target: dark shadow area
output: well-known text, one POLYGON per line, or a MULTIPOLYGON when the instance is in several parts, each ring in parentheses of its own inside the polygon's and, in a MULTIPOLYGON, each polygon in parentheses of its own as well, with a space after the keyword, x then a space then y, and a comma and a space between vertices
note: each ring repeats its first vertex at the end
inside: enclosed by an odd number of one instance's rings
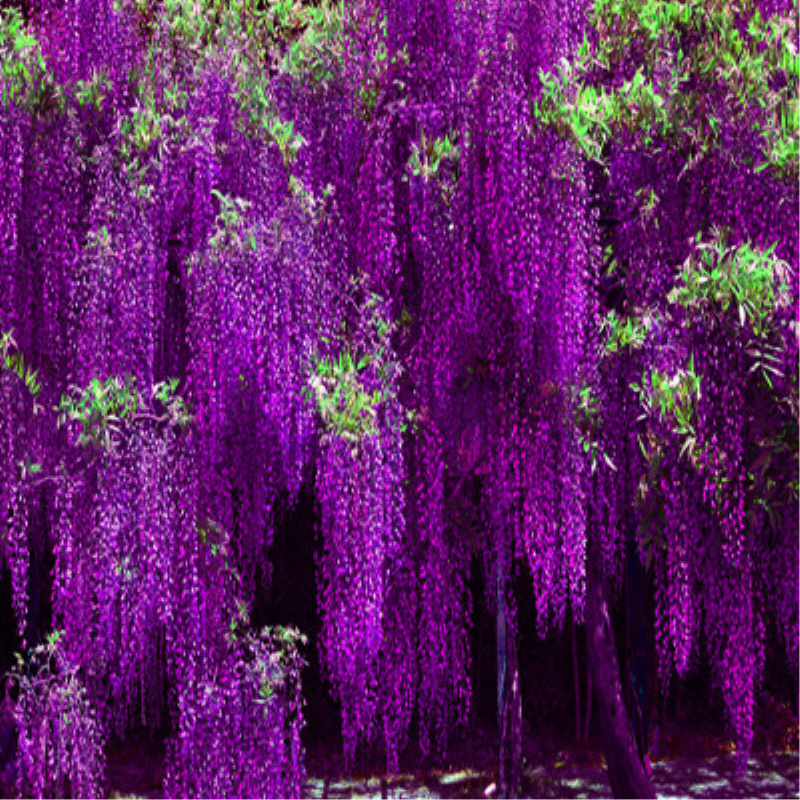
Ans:
POLYGON ((313 490, 307 483, 301 491, 296 503, 278 509, 274 540, 269 556, 272 567, 268 591, 256 598, 251 619, 256 627, 271 625, 294 626, 309 638, 303 654, 307 664, 302 676, 306 726, 303 738, 310 759, 325 758, 325 753, 342 754, 339 707, 330 694, 330 686, 322 679, 318 644, 322 625, 319 612, 316 576, 319 542, 317 512, 313 490))

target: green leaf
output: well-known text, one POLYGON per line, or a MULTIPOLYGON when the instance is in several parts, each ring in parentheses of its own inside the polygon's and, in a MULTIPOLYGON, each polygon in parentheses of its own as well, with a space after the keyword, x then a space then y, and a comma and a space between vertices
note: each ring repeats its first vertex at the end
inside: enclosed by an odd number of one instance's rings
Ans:
POLYGON ((26 49, 26 48, 35 46, 37 42, 36 38, 26 33, 25 33, 15 36, 14 43, 14 50, 19 51, 26 49))

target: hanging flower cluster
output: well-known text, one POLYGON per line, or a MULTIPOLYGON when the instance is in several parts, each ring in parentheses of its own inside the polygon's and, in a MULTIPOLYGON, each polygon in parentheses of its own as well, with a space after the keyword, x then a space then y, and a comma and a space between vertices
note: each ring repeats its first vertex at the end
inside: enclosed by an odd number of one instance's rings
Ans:
POLYGON ((102 794, 105 763, 104 748, 106 732, 89 700, 80 675, 80 667, 69 659, 62 649, 60 632, 48 635, 47 642, 32 649, 27 660, 18 655, 16 668, 11 672, 11 680, 18 685, 19 693, 15 713, 19 731, 17 788, 22 797, 96 797, 102 794))
POLYGON ((247 605, 241 598, 241 577, 236 570, 229 538, 223 530, 211 522, 199 529, 189 550, 195 570, 184 578, 182 625, 186 632, 175 652, 179 690, 176 710, 178 718, 175 734, 168 744, 165 788, 169 797, 295 797, 301 794, 305 776, 300 735, 303 725, 300 671, 304 663, 299 651, 306 638, 291 629, 265 629, 258 634, 252 632, 247 605))
POLYGON ((214 24, 210 7, 197 16, 193 4, 172 3, 159 14, 138 4, 42 4, 30 28, 17 12, 2 12, 3 185, 2 302, 3 559, 10 569, 19 631, 29 652, 38 638, 38 583, 47 550, 54 554, 52 609, 65 665, 63 682, 84 681, 74 709, 28 691, 19 707, 25 710, 25 794, 101 795, 103 739, 142 725, 160 729, 167 715, 180 740, 169 768, 174 792, 207 795, 212 785, 227 796, 296 796, 303 779, 298 662, 274 668, 294 644, 271 636, 256 643, 227 644, 233 609, 253 597, 257 578, 267 580, 272 504, 277 492, 296 496, 308 456, 312 417, 302 398, 308 319, 301 298, 313 296, 318 247, 292 271, 284 269, 310 239, 312 213, 290 189, 287 165, 300 143, 276 123, 277 104, 260 110, 269 125, 255 138, 243 129, 243 117, 252 111, 238 91, 257 72, 258 43, 246 44, 244 7, 232 7, 214 24), (248 762, 252 748, 270 741, 272 765, 242 781, 213 784, 209 771, 193 785, 186 776, 209 743, 189 722, 206 711, 192 687, 211 683, 229 705, 215 732, 219 760, 248 762), (77 745, 58 726, 63 712, 79 726, 98 720, 86 737, 83 765, 74 763, 77 745), (205 37, 219 23, 237 57, 205 37), (200 72, 185 70, 200 46, 200 72))

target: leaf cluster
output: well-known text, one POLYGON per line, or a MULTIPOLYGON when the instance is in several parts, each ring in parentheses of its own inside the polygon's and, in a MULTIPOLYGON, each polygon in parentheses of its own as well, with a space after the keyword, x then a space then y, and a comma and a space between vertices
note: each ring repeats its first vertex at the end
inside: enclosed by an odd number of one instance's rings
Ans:
POLYGON ((42 54, 40 43, 27 26, 19 10, 13 7, 0 10, 0 88, 3 108, 18 104, 34 117, 53 109, 62 113, 65 106, 64 90, 56 82, 53 74, 48 69, 42 54))
POLYGON ((292 41, 285 53, 281 68, 295 80, 308 82, 313 86, 323 86, 328 84, 342 71, 344 64, 344 50, 343 39, 345 12, 344 0, 324 0, 318 5, 302 5, 291 3, 300 19, 298 24, 304 28, 302 35, 292 41))
POLYGON ((649 375, 645 371, 641 384, 632 383, 630 388, 637 394, 645 413, 641 419, 655 417, 668 424, 675 433, 685 438, 681 453, 692 452, 696 439, 695 427, 698 403, 701 396, 702 376, 696 373, 693 353, 686 366, 670 375, 655 368, 650 369, 649 375))
POLYGON ((452 131, 443 137, 428 138, 423 128, 420 134, 419 142, 411 143, 411 153, 408 163, 414 176, 420 176, 426 184, 436 178, 442 192, 443 198, 448 205, 452 202, 452 198, 455 191, 455 185, 460 175, 461 149, 459 145, 459 131, 452 131), (442 169, 446 165, 448 169, 442 169))
POLYGON ((608 354, 617 354, 625 351, 641 349, 646 341, 653 321, 651 314, 646 314, 640 317, 632 314, 620 316, 612 309, 602 321, 601 330, 605 333, 604 352, 608 354))
POLYGON ((103 111, 104 103, 108 96, 111 84, 108 78, 102 70, 97 70, 88 80, 78 80, 75 85, 74 90, 74 96, 80 108, 90 107, 95 109, 99 113, 103 111))
MULTIPOLYGON (((293 691, 299 689, 301 671, 306 662, 303 657, 301 648, 307 644, 308 638, 296 628, 281 626, 264 627, 258 634, 250 633, 248 637, 249 651, 254 654, 252 669, 258 679, 259 695, 256 702, 262 705, 268 705, 277 695, 290 695, 286 698, 291 702, 293 691)), ((301 702, 298 692, 296 703, 301 702)))
POLYGON ((271 120, 269 124, 268 132, 270 140, 277 146, 281 153, 285 165, 289 166, 293 164, 301 147, 305 144, 305 140, 300 134, 295 132, 293 120, 283 121, 276 117, 271 120))
POLYGON ((671 141, 692 156, 690 163, 695 164, 702 153, 722 147, 721 131, 723 123, 759 134, 763 160, 755 169, 773 168, 777 174, 795 179, 798 171, 800 112, 796 87, 800 64, 797 47, 797 22, 793 14, 763 18, 753 0, 726 2, 722 0, 596 0, 590 20, 594 36, 585 38, 573 63, 562 62, 556 73, 540 72, 540 89, 530 98, 532 119, 573 140, 588 158, 601 161, 609 140, 624 131, 634 135, 642 150, 655 150, 657 137, 671 141), (619 86, 612 78, 629 70, 634 53, 638 63, 633 75, 619 86), (715 89, 723 100, 721 106, 709 100, 715 89))
MULTIPOLYGON (((42 388, 41 383, 38 379, 38 369, 33 369, 26 361, 23 353, 17 349, 16 343, 13 337, 13 330, 0 333, 0 361, 3 371, 16 375, 34 399, 38 397, 42 388)), ((40 407, 36 406, 33 411, 37 411, 40 407)))
POLYGON ((383 355, 380 350, 373 355, 367 354, 357 358, 350 349, 344 348, 336 358, 324 356, 314 362, 313 372, 309 382, 310 389, 308 395, 314 402, 318 413, 329 432, 356 443, 366 436, 375 436, 378 432, 378 410, 383 400, 382 390, 366 391, 362 382, 362 374, 383 355))
POLYGON ((176 392, 178 380, 174 379, 156 384, 152 391, 152 397, 161 407, 161 415, 154 413, 157 407, 148 405, 137 387, 135 376, 111 376, 104 381, 95 378, 84 388, 74 386, 60 399, 58 425, 75 424, 79 427, 78 444, 84 446, 91 445, 107 453, 113 452, 124 436, 126 427, 138 420, 147 419, 172 426, 185 427, 191 420, 184 401, 176 392))
MULTIPOLYGON (((529 99, 531 116, 539 125, 554 128, 561 136, 571 139, 587 158, 602 163, 609 141, 622 130, 635 131, 646 128, 658 127, 666 135, 669 119, 665 99, 652 84, 646 81, 641 70, 616 90, 581 82, 581 70, 587 68, 579 62, 577 68, 563 61, 557 76, 540 70, 541 91, 537 99, 529 99)), ((653 141, 647 133, 644 143, 649 144, 653 141)))
POLYGON ((59 426, 69 422, 79 423, 81 431, 77 440, 80 445, 94 444, 107 451, 111 451, 116 443, 123 423, 128 417, 133 417, 139 408, 139 395, 135 386, 135 380, 131 375, 124 378, 113 376, 104 381, 92 379, 86 388, 72 387, 70 392, 62 396, 59 406, 59 426))
POLYGON ((257 250, 257 242, 253 233, 247 231, 244 222, 245 217, 252 204, 243 198, 225 194, 216 189, 212 189, 212 194, 217 200, 219 204, 219 211, 217 215, 215 228, 209 239, 209 244, 214 251, 219 251, 227 247, 231 247, 235 249, 257 250))
POLYGON ((725 313, 735 308, 738 321, 742 326, 749 325, 755 337, 765 339, 773 329, 775 310, 790 303, 788 287, 784 279, 788 276, 788 266, 774 255, 777 242, 766 249, 755 248, 748 242, 735 247, 727 244, 727 235, 722 231, 715 231, 710 242, 698 240, 696 246, 681 268, 677 284, 668 296, 669 301, 697 313, 713 311, 725 313))
POLYGON ((77 680, 78 668, 67 661, 63 648, 64 630, 54 630, 47 634, 44 641, 24 654, 18 652, 14 654, 15 664, 7 675, 18 685, 21 693, 37 695, 45 692, 56 691, 66 699, 72 694, 74 699, 79 699, 84 691, 77 680))
MULTIPOLYGON (((325 355, 312 359, 308 384, 304 392, 308 400, 312 402, 327 432, 356 445, 364 438, 378 435, 379 412, 393 393, 392 382, 399 368, 391 358, 390 338, 396 326, 382 316, 377 310, 381 300, 380 296, 373 293, 366 304, 373 311, 368 322, 369 338, 375 349, 355 349, 340 336, 337 344, 338 354, 331 356, 325 355)), ((324 344, 331 345, 326 338, 324 344)))
MULTIPOLYGON (((410 57, 407 43, 402 49, 390 53, 387 43, 387 18, 376 12, 370 18, 356 17, 350 20, 350 25, 357 25, 364 29, 362 35, 368 31, 372 39, 377 41, 377 46, 368 45, 369 56, 365 59, 359 56, 362 62, 356 69, 357 74, 356 115, 367 124, 372 121, 382 93, 397 69, 410 63, 410 57)), ((395 85, 401 88, 405 85, 401 80, 395 80, 395 85)))
POLYGON ((582 450, 589 459, 592 473, 596 471, 601 458, 610 469, 616 471, 616 467, 609 455, 601 449, 600 440, 600 432, 602 424, 602 414, 601 403, 592 386, 585 382, 573 393, 574 422, 578 435, 578 439, 582 450))

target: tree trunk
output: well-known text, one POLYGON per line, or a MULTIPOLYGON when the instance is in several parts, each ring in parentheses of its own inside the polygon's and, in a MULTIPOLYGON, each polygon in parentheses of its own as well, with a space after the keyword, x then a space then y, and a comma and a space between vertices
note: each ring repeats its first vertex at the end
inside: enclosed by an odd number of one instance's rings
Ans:
POLYGON ((617 798, 656 798, 655 791, 640 759, 623 699, 616 645, 612 626, 609 591, 594 537, 590 537, 587 549, 586 627, 588 656, 593 676, 593 685, 612 793, 617 798))
POLYGON ((640 759, 644 761, 648 756, 649 700, 648 685, 649 650, 645 574, 644 568, 639 558, 633 529, 629 527, 626 548, 625 592, 626 608, 627 654, 628 663, 626 671, 630 678, 626 685, 629 712, 633 722, 635 740, 640 759))
POLYGON ((582 731, 581 720, 580 677, 579 663, 578 658, 576 636, 575 630, 576 626, 573 612, 570 626, 572 655, 573 661, 573 675, 575 702, 575 742, 580 744, 582 731))
POLYGON ((586 701, 585 720, 583 738, 583 742, 587 743, 589 740, 591 726, 592 704, 593 700, 592 685, 592 674, 587 652, 586 675, 587 673, 587 688, 586 701))
POLYGON ((496 630, 498 722, 499 750, 498 777, 498 798, 513 798, 517 796, 521 785, 521 700, 519 668, 517 654, 515 621, 509 615, 508 601, 510 562, 510 549, 507 539, 498 543, 498 551, 496 583, 496 630))

